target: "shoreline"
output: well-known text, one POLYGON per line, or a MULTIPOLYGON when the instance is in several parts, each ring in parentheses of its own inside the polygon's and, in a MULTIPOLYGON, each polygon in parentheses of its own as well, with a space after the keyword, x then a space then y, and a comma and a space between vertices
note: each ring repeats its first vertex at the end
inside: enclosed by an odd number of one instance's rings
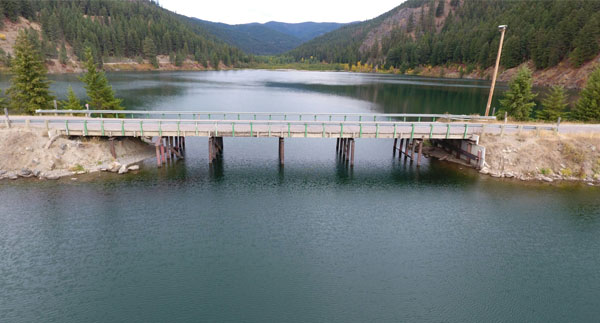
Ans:
MULTIPOLYGON (((155 150, 148 139, 124 138, 112 141, 105 138, 72 138, 56 135, 52 131, 15 125, 11 128, 0 128, 0 179, 15 180, 21 178, 34 178, 52 180, 64 177, 100 172, 110 172, 120 174, 138 171, 141 163, 155 157, 155 150), (112 143, 117 158, 113 157, 111 150, 112 143)), ((519 180, 525 182, 578 182, 593 186, 600 186, 600 135, 587 133, 558 133, 545 132, 503 135, 487 134, 479 138, 479 145, 485 147, 485 161, 480 169, 442 149, 431 145, 425 145, 423 154, 427 157, 474 169, 480 174, 495 178, 503 178, 519 180)))
POLYGON ((139 170, 141 162, 154 156, 154 149, 148 143, 138 139, 127 138, 114 141, 114 150, 117 158, 112 157, 110 140, 95 138, 81 138, 73 139, 63 136, 59 136, 47 131, 19 126, 13 126, 11 129, 0 128, 0 179, 15 180, 22 178, 37 178, 41 180, 56 180, 60 178, 104 171, 122 174, 139 170))

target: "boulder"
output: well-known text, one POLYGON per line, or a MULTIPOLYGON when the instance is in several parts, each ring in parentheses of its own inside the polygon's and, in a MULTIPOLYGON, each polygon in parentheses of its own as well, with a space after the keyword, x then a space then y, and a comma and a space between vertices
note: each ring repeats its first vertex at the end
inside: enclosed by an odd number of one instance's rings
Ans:
POLYGON ((19 171, 18 176, 26 178, 31 177, 33 176, 32 171, 26 168, 24 168, 19 171))
POLYGON ((128 170, 127 165, 122 165, 118 171, 118 174, 124 174, 128 172, 128 170))
POLYGON ((140 169, 139 165, 131 165, 133 166, 129 166, 128 169, 130 171, 136 171, 140 169))

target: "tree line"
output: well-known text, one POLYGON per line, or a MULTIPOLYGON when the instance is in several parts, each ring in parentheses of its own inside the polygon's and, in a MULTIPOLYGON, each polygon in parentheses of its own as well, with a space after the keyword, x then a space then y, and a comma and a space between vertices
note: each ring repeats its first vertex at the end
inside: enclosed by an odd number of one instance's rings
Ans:
POLYGON ((484 69, 493 65, 501 34, 497 30, 498 25, 508 25, 501 64, 508 69, 531 59, 537 69, 555 66, 567 58, 575 66, 579 66, 597 55, 600 51, 598 41, 600 37, 600 1, 573 0, 517 1, 491 0, 487 1, 467 0, 451 0, 447 6, 445 0, 409 0, 393 10, 377 18, 358 24, 346 26, 307 43, 288 53, 298 61, 311 56, 329 63, 348 63, 352 65, 359 62, 382 66, 399 68, 402 72, 421 65, 465 64, 484 69), (380 26, 383 21, 404 8, 411 12, 405 23, 394 26, 388 34, 369 48, 360 48, 368 34, 380 26))
POLYGON ((156 64, 156 55, 170 55, 173 63, 181 63, 187 58, 193 59, 206 67, 218 67, 219 63, 230 66, 246 63, 250 60, 250 56, 220 41, 199 26, 188 23, 181 17, 160 7, 157 3, 149 0, 118 1, 102 0, 85 0, 63 1, 0 0, 0 17, 4 16, 15 23, 20 16, 41 24, 41 31, 39 49, 45 58, 66 58, 66 45, 70 45, 78 59, 85 60, 85 49, 90 48, 95 59, 100 63, 107 57, 144 57, 156 64))
POLYGON ((559 117, 568 120, 590 122, 600 122, 600 67, 597 67, 589 76, 585 86, 580 92, 578 99, 571 108, 564 88, 560 86, 553 86, 541 101, 541 107, 533 113, 536 103, 534 99, 539 95, 532 92, 533 79, 531 70, 523 66, 509 83, 509 90, 506 91, 500 101, 501 108, 497 113, 497 117, 503 117, 505 114, 516 120, 523 121, 534 119, 549 121, 557 121, 559 117))

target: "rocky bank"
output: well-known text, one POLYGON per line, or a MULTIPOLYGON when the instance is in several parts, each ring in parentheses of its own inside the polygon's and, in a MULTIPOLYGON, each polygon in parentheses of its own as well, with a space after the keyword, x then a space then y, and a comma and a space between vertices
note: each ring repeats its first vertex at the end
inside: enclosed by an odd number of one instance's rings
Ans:
POLYGON ((108 171, 122 174, 139 169, 139 163, 145 159, 152 157, 154 153, 153 147, 136 138, 128 138, 121 140, 115 140, 116 160, 111 154, 109 141, 105 139, 93 138, 80 138, 74 139, 58 135, 39 129, 28 129, 24 127, 0 128, 0 179, 9 179, 13 180, 21 178, 57 179, 61 177, 77 175, 101 171, 108 171))

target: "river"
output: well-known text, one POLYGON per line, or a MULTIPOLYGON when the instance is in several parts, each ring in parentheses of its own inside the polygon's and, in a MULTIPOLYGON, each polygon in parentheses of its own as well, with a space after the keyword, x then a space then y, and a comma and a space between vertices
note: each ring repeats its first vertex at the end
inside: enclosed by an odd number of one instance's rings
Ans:
MULTIPOLYGON (((286 166, 278 166, 277 139, 225 138, 224 160, 208 167, 206 138, 188 139, 186 159, 158 170, 150 160, 137 175, 96 174, 56 181, 23 180, 0 183, 0 322, 541 322, 593 322, 600 316, 600 189, 577 184, 528 184, 479 176, 476 172, 440 162, 426 160, 420 168, 392 157, 392 140, 356 140, 356 166, 351 170, 336 161, 335 140, 313 139, 286 139, 286 166)), ((222 71, 212 72, 113 73, 108 76, 123 105, 131 109, 324 112, 423 112, 478 113, 486 106, 488 82, 345 73, 278 71, 222 71)), ((82 96, 84 91, 75 75, 54 75, 52 89, 63 97, 69 84, 82 96)), ((8 78, 0 77, 0 84, 5 89, 8 78)))

